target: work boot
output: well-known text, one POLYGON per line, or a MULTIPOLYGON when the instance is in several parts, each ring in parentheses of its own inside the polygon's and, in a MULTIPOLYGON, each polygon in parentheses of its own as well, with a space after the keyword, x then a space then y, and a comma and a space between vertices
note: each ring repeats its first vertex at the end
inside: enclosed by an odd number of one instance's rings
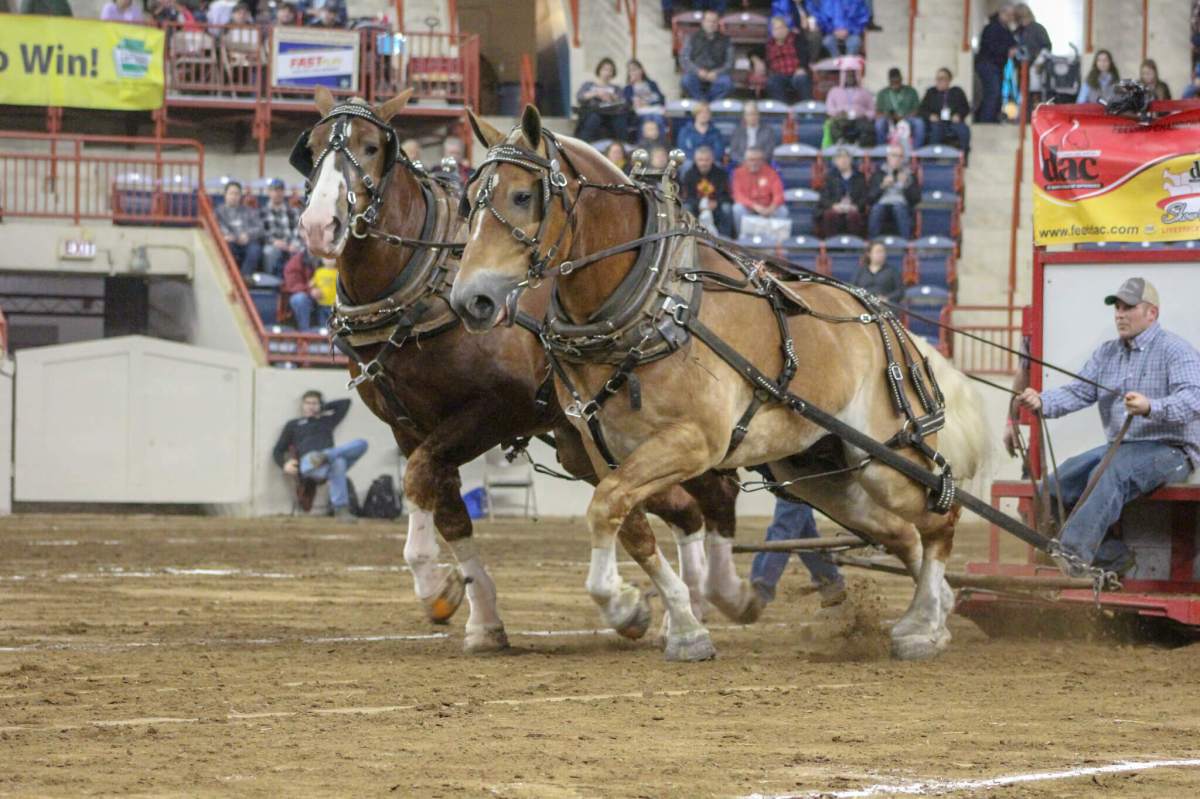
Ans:
POLYGON ((838 606, 844 603, 848 596, 846 586, 844 580, 839 580, 836 582, 826 583, 820 587, 819 592, 821 598, 820 605, 823 608, 830 608, 838 606))
POLYGON ((328 462, 328 458, 324 451, 314 451, 308 455, 310 466, 313 469, 318 468, 328 462))
POLYGON ((348 506, 338 506, 334 508, 334 519, 339 523, 352 524, 357 522, 357 518, 352 512, 348 506))

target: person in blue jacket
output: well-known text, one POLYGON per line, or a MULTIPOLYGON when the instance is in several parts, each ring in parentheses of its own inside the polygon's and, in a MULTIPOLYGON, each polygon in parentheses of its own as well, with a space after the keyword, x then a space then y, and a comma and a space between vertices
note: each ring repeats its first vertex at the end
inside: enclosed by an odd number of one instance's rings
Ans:
POLYGON ((867 3, 862 0, 808 0, 808 10, 816 19, 823 36, 822 42, 830 56, 855 55, 862 52, 862 37, 872 13, 867 3))
POLYGON ((712 148, 715 160, 719 164, 723 163, 725 150, 725 144, 722 135, 712 122, 712 112, 707 102, 697 102, 692 109, 692 120, 681 129, 678 135, 676 144, 685 154, 689 163, 693 160, 695 151, 699 146, 706 145, 712 148))

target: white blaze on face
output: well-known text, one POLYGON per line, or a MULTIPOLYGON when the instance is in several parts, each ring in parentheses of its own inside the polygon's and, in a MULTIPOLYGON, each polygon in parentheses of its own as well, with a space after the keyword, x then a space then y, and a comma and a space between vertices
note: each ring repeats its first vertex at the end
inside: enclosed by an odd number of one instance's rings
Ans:
POLYGON ((346 220, 339 217, 339 210, 343 205, 348 191, 342 172, 335 167, 336 153, 329 153, 322 162, 314 181, 309 202, 300 219, 301 236, 311 252, 318 257, 334 258, 340 255, 346 239, 346 220))

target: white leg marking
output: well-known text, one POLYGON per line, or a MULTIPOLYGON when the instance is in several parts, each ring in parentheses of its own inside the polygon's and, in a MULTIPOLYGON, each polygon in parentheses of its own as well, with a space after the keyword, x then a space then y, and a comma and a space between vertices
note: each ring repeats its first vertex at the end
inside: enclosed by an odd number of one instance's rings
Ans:
POLYGON ((892 629, 893 653, 903 659, 915 659, 931 657, 944 648, 949 643, 950 634, 944 623, 942 588, 944 582, 945 562, 928 556, 923 561, 914 597, 907 611, 892 629))
POLYGON ((680 576, 688 588, 693 612, 697 619, 703 620, 705 613, 704 587, 707 570, 707 562, 704 549, 704 530, 685 535, 680 529, 672 527, 676 539, 680 568, 680 576))
POLYGON ((671 636, 686 635, 698 629, 703 629, 693 612, 690 600, 689 588, 674 572, 660 549, 656 549, 656 557, 650 561, 653 565, 646 571, 660 593, 670 619, 670 631, 671 636))
POLYGON ((441 587, 441 579, 437 572, 437 562, 439 555, 439 546, 431 512, 412 507, 409 517, 408 532, 404 548, 404 557, 413 574, 416 594, 422 600, 432 597, 441 587))
POLYGON ((586 583, 586 590, 593 600, 604 609, 620 592, 622 581, 617 570, 615 547, 615 538, 607 547, 592 547, 588 576, 586 583))
POLYGON ((476 542, 470 538, 449 543, 455 554, 466 582, 466 592, 469 604, 469 615, 465 630, 465 647, 467 651, 488 651, 507 647, 508 643, 497 607, 497 594, 494 583, 480 559, 476 542))

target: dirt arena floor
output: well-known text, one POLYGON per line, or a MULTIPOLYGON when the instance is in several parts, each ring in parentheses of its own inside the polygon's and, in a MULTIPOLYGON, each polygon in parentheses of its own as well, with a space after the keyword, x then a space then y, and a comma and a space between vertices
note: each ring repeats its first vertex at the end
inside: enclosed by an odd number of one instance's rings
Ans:
MULTIPOLYGON (((424 622, 401 557, 405 527, 384 522, 342 526, 320 519, 237 520, 187 517, 26 516, 0 519, 0 795, 177 795, 499 797, 875 796, 897 792, 1006 797, 1187 797, 1200 795, 1200 762, 1103 770, 1114 763, 1200 759, 1200 645, 1171 649, 1080 640, 989 639, 964 618, 954 618, 951 650, 932 663, 890 661, 877 619, 898 617, 911 594, 907 580, 855 573, 852 602, 837 611, 821 611, 797 565, 786 574, 780 596, 756 627, 738 627, 710 617, 719 659, 701 664, 668 664, 652 639, 629 643, 603 631, 583 588, 589 544, 579 520, 481 523, 477 535, 497 583, 513 649, 506 655, 467 657, 459 651, 466 608, 445 628, 424 622)), ((982 526, 961 531, 955 562, 985 551, 982 526)), ((743 521, 740 540, 761 538, 766 520, 743 521)), ((625 577, 648 584, 634 564, 624 564, 625 577)))

